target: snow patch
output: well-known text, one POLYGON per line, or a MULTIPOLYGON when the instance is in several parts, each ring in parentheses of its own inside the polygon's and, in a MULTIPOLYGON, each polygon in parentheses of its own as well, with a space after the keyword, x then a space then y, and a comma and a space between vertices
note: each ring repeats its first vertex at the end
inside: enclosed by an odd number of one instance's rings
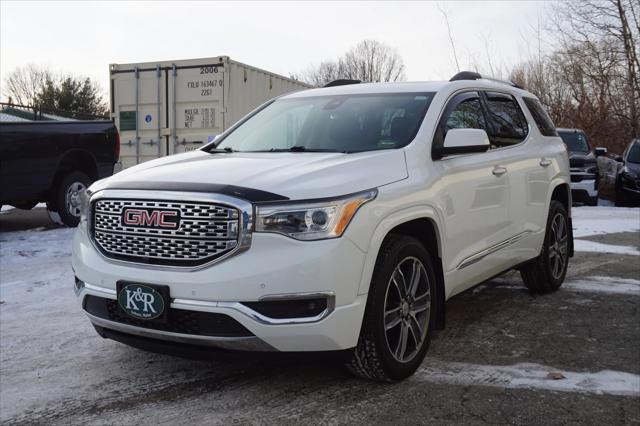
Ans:
POLYGON ((630 246, 622 246, 607 244, 592 241, 576 239, 574 241, 574 247, 575 251, 584 252, 588 252, 607 253, 616 254, 633 255, 637 256, 640 255, 640 251, 634 247, 630 246))
POLYGON ((517 388, 550 390, 555 391, 632 396, 640 396, 640 375, 624 372, 605 370, 593 373, 573 372, 555 369, 547 366, 529 363, 521 363, 513 365, 503 366, 482 365, 456 362, 447 362, 428 359, 427 365, 419 370, 412 380, 468 386, 487 386, 505 388, 517 388), (563 377, 563 379, 554 379, 554 377, 563 377))
POLYGON ((574 230, 574 237, 578 238, 587 236, 626 232, 636 232, 640 231, 640 208, 630 208, 608 207, 603 206, 599 207, 578 207, 572 209, 572 214, 574 230))
POLYGON ((602 277, 591 277, 587 280, 577 280, 565 283, 561 288, 577 291, 601 293, 629 294, 636 295, 640 295, 640 280, 631 279, 602 277))
MULTIPOLYGON (((17 208, 14 207, 9 205, 3 205, 0 210, 0 214, 6 213, 17 208)), ((46 208, 46 203, 39 203, 33 208, 46 208)))

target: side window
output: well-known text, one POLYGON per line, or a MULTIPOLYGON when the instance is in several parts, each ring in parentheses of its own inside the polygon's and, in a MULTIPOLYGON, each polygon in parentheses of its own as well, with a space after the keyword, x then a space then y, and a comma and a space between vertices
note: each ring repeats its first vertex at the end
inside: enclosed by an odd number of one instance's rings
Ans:
POLYGON ((482 129, 486 130, 486 123, 479 97, 469 97, 459 102, 449 114, 446 119, 445 130, 445 135, 448 130, 456 128, 463 128, 482 129))
POLYGON ((492 148, 514 145, 523 141, 526 137, 528 133, 528 125, 523 113, 513 96, 508 94, 493 92, 485 92, 488 114, 492 129, 490 133, 492 148))
POLYGON ((470 91, 457 94, 448 102, 444 110, 437 127, 432 144, 432 159, 438 159, 442 158, 442 149, 447 131, 451 129, 467 128, 487 130, 487 122, 479 93, 475 91, 470 91))
POLYGON ((527 108, 530 112, 534 119, 539 130, 543 136, 558 136, 555 126, 541 104, 537 99, 528 97, 524 97, 523 100, 527 108))

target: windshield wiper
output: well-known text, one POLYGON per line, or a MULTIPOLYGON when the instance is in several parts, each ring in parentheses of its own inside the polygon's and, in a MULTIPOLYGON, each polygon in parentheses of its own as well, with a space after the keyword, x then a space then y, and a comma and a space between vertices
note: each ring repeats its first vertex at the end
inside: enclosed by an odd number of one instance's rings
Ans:
POLYGON ((296 145, 288 148, 271 148, 267 150, 251 151, 252 152, 321 152, 342 153, 347 153, 347 151, 343 151, 334 149, 310 148, 303 146, 296 145))
POLYGON ((216 148, 208 149, 207 152, 212 153, 229 153, 236 152, 238 151, 234 151, 231 147, 225 147, 221 149, 216 148))

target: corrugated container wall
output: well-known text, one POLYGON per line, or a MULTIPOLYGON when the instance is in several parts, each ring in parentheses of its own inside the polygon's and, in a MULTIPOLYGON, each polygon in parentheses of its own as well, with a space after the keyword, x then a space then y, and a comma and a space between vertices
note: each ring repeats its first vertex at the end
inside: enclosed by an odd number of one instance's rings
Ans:
POLYGON ((289 92, 310 88, 304 83, 234 61, 225 56, 201 59, 110 65, 111 87, 111 114, 120 133, 122 168, 127 167, 162 156, 198 149, 231 126, 249 112, 267 100, 289 92))

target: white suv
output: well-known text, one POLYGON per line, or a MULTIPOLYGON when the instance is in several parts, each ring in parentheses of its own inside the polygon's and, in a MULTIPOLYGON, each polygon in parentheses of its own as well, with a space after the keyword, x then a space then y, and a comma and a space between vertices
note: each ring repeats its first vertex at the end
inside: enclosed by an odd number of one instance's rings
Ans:
POLYGON ((84 310, 100 335, 149 350, 192 349, 203 346, 245 350, 296 351, 345 351, 348 366, 355 374, 378 380, 399 380, 412 374, 424 359, 433 330, 445 326, 445 300, 475 285, 512 268, 519 269, 525 284, 533 291, 552 292, 562 284, 572 252, 570 177, 567 150, 536 97, 516 86, 463 71, 447 82, 336 85, 284 95, 258 108, 213 143, 197 151, 145 163, 93 184, 87 193, 83 218, 73 240, 73 261, 77 294, 84 310))

